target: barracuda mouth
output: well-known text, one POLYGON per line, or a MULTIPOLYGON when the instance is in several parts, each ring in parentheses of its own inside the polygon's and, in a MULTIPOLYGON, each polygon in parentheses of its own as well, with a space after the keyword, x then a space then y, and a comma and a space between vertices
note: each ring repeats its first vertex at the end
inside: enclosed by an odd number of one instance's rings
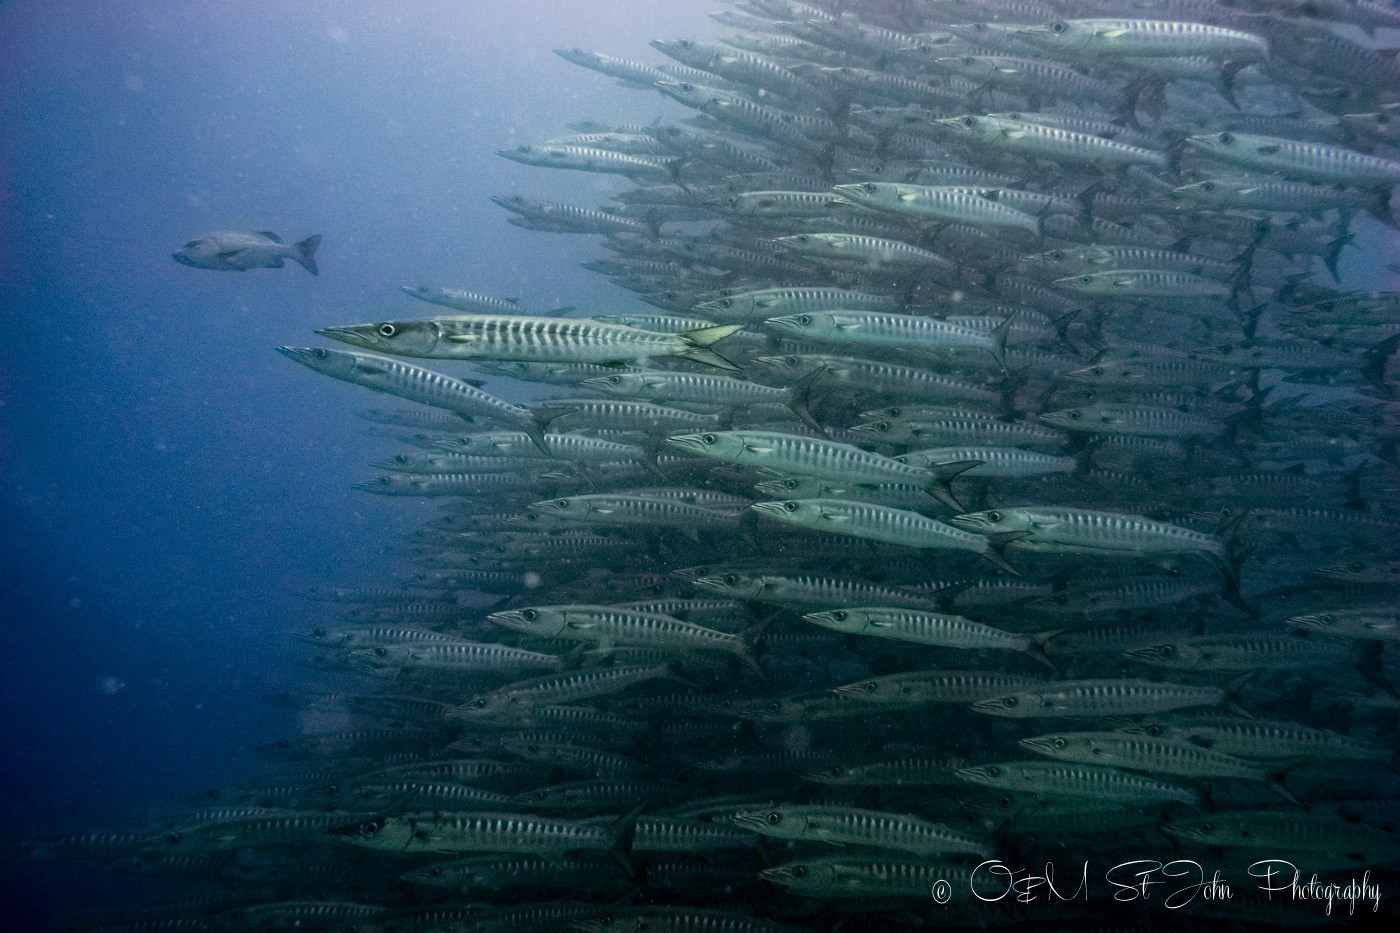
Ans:
POLYGON ((701 435, 695 434, 693 435, 682 435, 672 436, 665 439, 665 443, 682 450, 699 452, 703 452, 706 448, 701 435))
POLYGON ((315 330, 315 334, 353 345, 368 348, 372 348, 378 345, 376 341, 369 338, 364 332, 360 326, 345 326, 341 327, 329 327, 315 330))
POLYGON ((783 502, 761 502, 754 503, 749 507, 753 510, 766 515, 780 518, 787 514, 786 510, 783 502))

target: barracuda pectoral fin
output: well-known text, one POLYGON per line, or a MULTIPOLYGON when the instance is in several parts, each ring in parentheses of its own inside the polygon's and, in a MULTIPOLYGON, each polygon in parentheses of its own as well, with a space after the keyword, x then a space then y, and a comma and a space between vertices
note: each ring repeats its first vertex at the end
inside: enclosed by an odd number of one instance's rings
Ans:
POLYGON ((477 334, 445 334, 440 338, 449 343, 455 343, 459 344, 475 342, 483 339, 483 335, 477 334))

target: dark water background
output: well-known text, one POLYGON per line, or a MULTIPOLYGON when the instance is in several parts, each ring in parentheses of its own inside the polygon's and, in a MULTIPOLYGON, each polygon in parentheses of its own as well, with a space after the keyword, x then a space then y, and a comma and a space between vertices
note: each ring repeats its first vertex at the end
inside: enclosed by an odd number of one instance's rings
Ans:
MULTIPOLYGON (((720 35, 709 0, 502 0, 117 3, 23 0, 0 8, 0 478, 0 836, 123 828, 131 819, 254 772, 254 747, 289 731, 292 717, 258 698, 310 676, 288 635, 299 628, 297 586, 379 584, 389 568, 381 551, 395 530, 416 525, 430 507, 355 493, 385 443, 363 436, 357 409, 385 401, 293 366, 273 346, 319 342, 311 328, 429 307, 395 291, 398 284, 449 284, 545 306, 616 306, 626 295, 577 265, 599 253, 589 240, 512 228, 486 196, 517 191, 593 206, 627 184, 619 178, 528 169, 495 156, 496 149, 566 133, 565 123, 587 117, 642 122, 685 113, 659 95, 625 89, 552 55, 552 47, 575 46, 653 61, 649 38, 720 35), (289 241, 322 232, 319 279, 295 266, 237 274, 190 269, 169 259, 191 237, 216 229, 270 229, 289 241)), ((56 904, 107 903, 140 884, 63 863, 0 868, 0 930, 51 924, 56 904)))
MULTIPOLYGON (((518 298, 536 307, 636 308, 635 301, 577 265, 600 254, 592 240, 514 229, 486 196, 519 192, 592 206, 626 185, 618 178, 530 169, 496 157, 493 150, 566 133, 566 123, 583 118, 639 122, 688 114, 659 95, 624 89, 551 54, 553 46, 574 46, 655 62, 649 38, 712 38, 727 32, 703 15, 721 6, 713 0, 503 0, 106 3, 24 0, 0 6, 0 578, 0 837, 112 829, 258 770, 254 747, 293 729, 292 718, 259 698, 311 676, 288 635, 300 628, 298 586, 379 584, 394 564, 382 550, 397 530, 416 526, 432 506, 362 495, 349 488, 385 450, 354 412, 385 400, 317 376, 275 354, 274 345, 316 343, 312 328, 428 309, 394 290, 398 284, 440 284, 518 298), (289 241, 322 232, 319 279, 296 267, 231 274, 177 266, 168 254, 191 237, 216 229, 273 229, 289 241)), ((147 890, 147 881, 108 877, 74 863, 0 866, 0 930, 50 928, 58 908, 120 903, 147 890)), ((1347 255, 1348 285, 1393 285, 1380 258, 1394 243, 1377 225, 1358 225, 1360 248, 1347 255)))

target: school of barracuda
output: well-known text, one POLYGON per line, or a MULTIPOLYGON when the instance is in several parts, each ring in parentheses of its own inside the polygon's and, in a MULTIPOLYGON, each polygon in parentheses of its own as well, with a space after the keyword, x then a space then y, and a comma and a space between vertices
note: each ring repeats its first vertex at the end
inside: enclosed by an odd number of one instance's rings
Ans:
POLYGON ((273 700, 341 727, 275 742, 266 779, 120 832, 27 841, 31 858, 99 858, 112 870, 186 880, 188 899, 95 923, 106 930, 272 929, 385 931, 918 929, 935 927, 1250 928, 1349 921, 1343 910, 1262 894, 1251 864, 1272 858, 1327 879, 1371 878, 1383 917, 1400 897, 1400 781, 1395 768, 1399 460, 1391 356, 1400 338, 1400 293, 1344 289, 1342 267, 1364 242, 1396 242, 1390 199, 1400 163, 1400 63, 1368 33, 1400 27, 1400 9, 1377 0, 980 0, 976 3, 744 0, 714 18, 738 31, 724 41, 657 40, 658 65, 561 48, 564 59, 691 108, 690 118, 625 126, 579 123, 572 134, 499 153, 525 165, 615 174, 626 182, 605 206, 495 197, 524 229, 598 236, 608 256, 586 265, 648 304, 550 313, 444 286, 404 287, 420 304, 319 331, 348 348, 280 347, 311 370, 414 404, 364 412, 391 446, 362 490, 407 498, 422 525, 400 541, 401 571, 369 587, 312 591, 304 649, 344 690, 293 690, 273 700), (1105 870, 1135 860, 1192 860, 1236 892, 1167 913, 1160 898, 1114 898, 1105 870), (1035 876, 1053 864, 1061 897, 1018 898, 988 861, 1035 876))

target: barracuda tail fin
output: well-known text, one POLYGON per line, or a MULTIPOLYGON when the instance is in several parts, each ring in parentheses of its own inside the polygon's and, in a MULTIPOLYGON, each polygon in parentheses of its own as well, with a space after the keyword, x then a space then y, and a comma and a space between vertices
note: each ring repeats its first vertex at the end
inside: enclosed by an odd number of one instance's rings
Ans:
POLYGON ((319 275, 319 270, 315 258, 315 254, 322 240, 322 235, 315 234, 293 245, 297 253, 292 258, 313 275, 319 275))
POLYGON ((641 801, 627 812, 619 816, 608 826, 613 836, 613 842, 608 854, 630 877, 636 877, 631 861, 631 847, 637 819, 650 802, 649 798, 641 801))
POLYGON ((786 405, 803 423, 824 435, 828 434, 827 429, 817 422, 811 411, 814 387, 826 370, 827 366, 823 365, 804 376, 789 388, 786 405))
POLYGON ((999 568, 1019 577, 1021 573, 1004 558, 1003 551, 1007 545, 1028 536, 1029 532, 1017 531, 1019 532, 1002 532, 986 535, 989 545, 988 550, 982 553, 983 557, 999 568))
POLYGON ((743 329, 744 325, 719 325, 683 332, 679 336, 687 342, 688 347, 679 354, 688 359, 719 368, 738 372, 740 368, 709 348, 715 343, 743 329))
POLYGON ((1003 373, 1007 372, 1005 357, 1006 346, 1010 328, 1019 313, 1019 308, 1014 311, 993 330, 991 336, 993 343, 989 348, 1001 369, 1003 373))
POLYGON ((1336 238, 1328 245, 1328 249, 1324 259, 1324 264, 1335 282, 1340 283, 1339 264, 1342 251, 1345 247, 1353 242, 1355 238, 1354 234, 1344 233, 1336 238))
POLYGON ((982 464, 983 460, 965 460, 933 465, 929 468, 933 474, 925 486, 925 491, 935 499, 960 513, 965 511, 963 506, 952 493, 949 484, 956 477, 982 464))

